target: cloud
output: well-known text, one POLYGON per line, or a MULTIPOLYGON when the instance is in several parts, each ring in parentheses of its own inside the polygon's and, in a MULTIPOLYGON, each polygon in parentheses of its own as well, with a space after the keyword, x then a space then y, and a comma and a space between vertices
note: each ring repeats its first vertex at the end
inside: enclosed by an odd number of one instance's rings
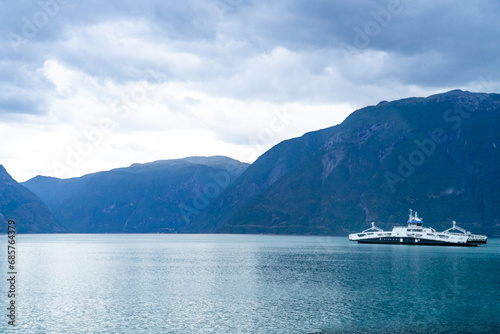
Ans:
MULTIPOLYGON (((13 6, 3 27, 22 36, 23 27, 31 22, 37 32, 23 44, 20 54, 5 50, 7 57, 20 57, 33 65, 41 66, 49 56, 95 77, 117 81, 139 80, 146 67, 161 66, 171 81, 206 82, 209 87, 228 78, 245 92, 257 91, 241 83, 250 70, 257 77, 256 66, 279 83, 280 95, 289 92, 284 98, 296 98, 296 89, 289 88, 297 83, 286 79, 289 74, 311 72, 311 67, 317 66, 317 74, 327 66, 341 73, 345 68, 354 72, 347 80, 357 76, 357 81, 370 80, 374 70, 385 64, 377 64, 362 75, 350 66, 341 45, 353 47, 349 59, 361 55, 386 54, 391 60, 390 66, 385 66, 380 74, 396 78, 399 83, 437 87, 466 84, 477 79, 478 73, 489 74, 499 61, 495 54, 499 47, 492 37, 500 32, 494 14, 500 6, 494 2, 470 3, 458 6, 450 1, 433 2, 397 1, 326 1, 254 2, 219 0, 215 1, 159 2, 153 1, 110 3, 93 2, 61 4, 56 0, 48 0, 44 3, 60 4, 50 7, 34 3, 30 6, 13 6), (53 15, 46 14, 48 23, 36 25, 45 7, 52 8, 53 15), (299 65, 290 61, 293 56, 303 62, 299 65)), ((318 75, 303 82, 323 86, 322 77, 318 75)), ((276 94, 269 92, 267 97, 257 92, 257 97, 265 99, 275 98, 276 94)), ((219 89, 226 94, 242 94, 238 89, 229 90, 219 89)), ((271 80, 266 80, 268 89, 276 89, 271 80)), ((330 95, 318 92, 327 101, 330 95)), ((262 86, 260 79, 253 82, 262 86)))
MULTIPOLYGON (((344 1, 296 0, 281 2, 234 0, 138 1, 103 2, 99 1, 71 2, 64 0, 42 0, 38 2, 0 3, 0 120, 11 127, 28 128, 30 138, 20 139, 1 154, 23 178, 37 168, 25 167, 27 160, 12 156, 13 152, 32 152, 34 138, 41 138, 44 149, 34 145, 43 153, 30 154, 40 173, 52 174, 51 162, 65 160, 68 145, 75 147, 85 138, 83 132, 98 128, 103 120, 112 120, 117 126, 71 175, 76 175, 121 163, 180 157, 190 154, 225 154, 248 161, 281 140, 340 122, 354 109, 378 102, 411 96, 424 96, 455 88, 491 92, 500 90, 499 27, 497 20, 500 4, 494 0, 458 4, 449 0, 432 1, 390 0, 373 1, 365 0, 344 1), (292 110, 294 116, 284 127, 276 121, 277 114, 292 110), (178 146, 156 144, 177 142, 178 146)), ((0 139, 6 142, 5 132, 0 139)))

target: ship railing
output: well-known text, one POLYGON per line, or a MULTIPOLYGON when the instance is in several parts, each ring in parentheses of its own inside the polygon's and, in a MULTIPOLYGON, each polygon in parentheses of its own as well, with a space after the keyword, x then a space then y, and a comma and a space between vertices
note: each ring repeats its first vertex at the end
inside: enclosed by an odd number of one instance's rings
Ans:
POLYGON ((483 235, 478 235, 472 234, 470 235, 469 236, 469 240, 474 241, 482 241, 487 239, 487 237, 483 235))

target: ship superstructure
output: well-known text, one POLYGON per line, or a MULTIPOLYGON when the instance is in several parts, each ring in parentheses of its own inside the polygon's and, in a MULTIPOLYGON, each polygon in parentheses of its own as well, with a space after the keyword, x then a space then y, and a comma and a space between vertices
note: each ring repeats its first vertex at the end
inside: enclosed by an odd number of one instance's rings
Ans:
POLYGON ((407 222, 407 226, 394 226, 392 231, 384 231, 380 228, 375 226, 373 222, 370 228, 359 233, 349 234, 349 240, 361 243, 403 244, 422 245, 459 246, 476 246, 479 244, 486 244, 487 240, 486 236, 473 234, 457 226, 455 221, 453 221, 453 227, 442 232, 438 232, 434 229, 430 227, 424 227, 422 218, 418 217, 417 212, 410 209, 409 218, 407 222))

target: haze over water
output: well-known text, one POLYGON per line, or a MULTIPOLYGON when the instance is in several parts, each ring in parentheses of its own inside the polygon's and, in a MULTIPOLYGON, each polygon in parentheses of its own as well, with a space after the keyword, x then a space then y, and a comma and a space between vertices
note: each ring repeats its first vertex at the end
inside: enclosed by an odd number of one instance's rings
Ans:
MULTIPOLYGON (((441 247, 394 245, 362 245, 348 242, 347 237, 282 236, 250 235, 137 235, 73 235, 18 235, 18 298, 17 333, 236 333, 387 332, 439 333, 456 332, 487 333, 500 332, 500 279, 500 240, 490 238, 488 245, 475 248, 441 247)), ((4 311, 7 304, 6 284, 2 284, 0 292, 4 311)), ((1 257, 2 281, 6 279, 6 259, 1 257)), ((0 331, 5 332, 8 326, 5 318, 0 325, 0 331)), ((5 249, 6 237, 0 240, 5 249)))

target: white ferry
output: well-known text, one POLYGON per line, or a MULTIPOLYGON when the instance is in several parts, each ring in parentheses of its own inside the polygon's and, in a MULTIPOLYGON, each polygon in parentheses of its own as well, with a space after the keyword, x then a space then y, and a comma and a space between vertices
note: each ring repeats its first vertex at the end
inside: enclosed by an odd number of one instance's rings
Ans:
POLYGON ((410 208, 410 215, 406 226, 394 226, 392 231, 384 231, 376 226, 372 221, 372 227, 359 233, 349 234, 349 241, 356 241, 360 243, 404 244, 419 245, 459 246, 476 246, 479 244, 486 244, 487 240, 486 236, 473 234, 457 226, 455 221, 453 221, 453 227, 442 232, 438 232, 432 228, 428 227, 423 227, 423 220, 415 213, 410 208))

